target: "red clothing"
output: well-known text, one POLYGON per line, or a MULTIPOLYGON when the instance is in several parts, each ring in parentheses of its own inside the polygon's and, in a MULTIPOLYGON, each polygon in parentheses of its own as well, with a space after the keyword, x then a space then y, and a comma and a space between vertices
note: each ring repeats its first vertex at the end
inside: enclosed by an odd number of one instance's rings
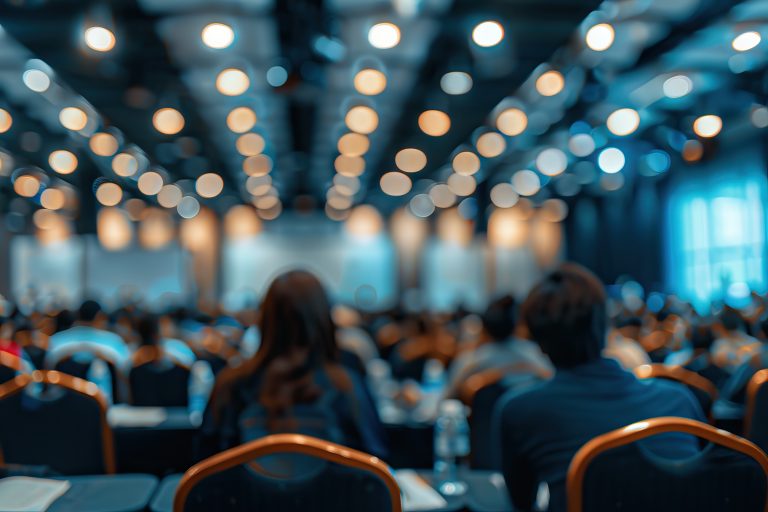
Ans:
POLYGON ((0 352, 6 352, 12 355, 17 357, 21 357, 21 349, 15 342, 8 340, 0 339, 0 352))

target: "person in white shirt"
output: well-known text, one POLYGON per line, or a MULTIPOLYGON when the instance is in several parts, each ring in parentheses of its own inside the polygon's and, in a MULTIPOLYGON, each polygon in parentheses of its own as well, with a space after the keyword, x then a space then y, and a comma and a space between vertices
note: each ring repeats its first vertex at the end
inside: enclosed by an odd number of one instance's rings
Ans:
POLYGON ((60 361, 70 356, 80 355, 84 357, 97 355, 101 358, 113 363, 118 370, 127 374, 131 363, 131 351, 127 344, 119 335, 106 330, 107 318, 98 302, 91 300, 86 300, 79 309, 78 320, 73 327, 50 336, 45 362, 45 368, 52 368, 60 361))
POLYGON ((726 307, 720 315, 718 329, 720 334, 712 346, 711 350, 713 363, 728 371, 732 372, 750 358, 759 350, 761 345, 759 341, 746 333, 746 324, 743 318, 737 310, 726 307))

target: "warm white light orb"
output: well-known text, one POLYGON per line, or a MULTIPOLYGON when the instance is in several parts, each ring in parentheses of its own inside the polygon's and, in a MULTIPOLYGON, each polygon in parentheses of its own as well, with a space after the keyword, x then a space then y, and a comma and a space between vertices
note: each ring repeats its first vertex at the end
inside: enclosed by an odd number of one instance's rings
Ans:
POLYGON ((732 42, 732 48, 737 51, 742 52, 750 50, 759 45, 761 41, 761 36, 759 32, 755 31, 748 31, 743 33, 742 33, 735 37, 732 42))
POLYGON ((479 24, 472 30, 472 39, 479 47, 491 47, 500 43, 504 36, 504 29, 497 21, 485 21, 479 24))
POLYGON ((204 44, 209 47, 215 49, 223 49, 229 47, 234 40, 234 30, 229 25, 222 23, 210 23, 203 28, 201 35, 204 44))
POLYGON ((698 117, 693 124, 693 131, 699 136, 705 138, 712 138, 719 134, 723 126, 722 119, 716 115, 709 114, 698 117))
POLYGON ((587 46, 591 49, 599 52, 604 51, 611 47, 615 38, 615 32, 613 26, 607 23, 601 23, 591 27, 587 32, 585 38, 587 46))
POLYGON ((398 26, 393 23, 386 22, 374 24, 369 30, 368 39, 370 44, 374 47, 380 49, 389 49, 395 47, 400 41, 400 30, 398 26))
POLYGON ((114 34, 108 29, 103 27, 95 26, 85 30, 84 37, 86 45, 93 50, 100 52, 108 52, 114 48, 116 40, 114 34))
POLYGON ((242 70, 234 68, 229 68, 220 72, 216 79, 216 89, 222 94, 228 96, 237 96, 246 92, 250 85, 250 80, 247 74, 242 70))
POLYGON ((608 117, 606 123, 609 131, 615 135, 620 136, 626 136, 636 131, 639 126, 640 120, 639 114, 636 110, 629 108, 622 108, 611 113, 608 117))

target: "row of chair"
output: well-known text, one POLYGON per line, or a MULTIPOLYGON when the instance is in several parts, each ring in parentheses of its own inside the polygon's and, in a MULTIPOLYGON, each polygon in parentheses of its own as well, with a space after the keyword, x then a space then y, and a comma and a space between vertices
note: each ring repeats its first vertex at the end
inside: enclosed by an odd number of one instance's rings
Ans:
MULTIPOLYGON (((477 373, 468 378, 459 391, 459 397, 471 412, 469 420, 472 451, 471 458, 473 467, 480 469, 498 469, 497 451, 493 444, 493 414, 496 402, 509 390, 509 383, 505 381, 507 375, 533 371, 523 363, 507 369, 492 369, 477 373)), ((679 382, 687 386, 698 400, 706 416, 712 421, 712 408, 718 397, 718 391, 715 385, 708 380, 694 372, 678 366, 673 367, 660 364, 639 365, 634 374, 641 379, 661 378, 679 382)), ((761 444, 764 440, 760 439, 760 447, 768 448, 768 444, 761 444)), ((768 429, 768 424, 764 423, 757 427, 768 429)), ((547 378, 547 375, 535 375, 539 379, 547 378)), ((757 386, 752 395, 757 397, 757 386)), ((751 409, 758 407, 756 402, 751 409)))
MULTIPOLYGON (((156 347, 145 346, 140 348, 134 353, 127 383, 117 369, 117 364, 102 354, 89 354, 103 360, 110 370, 113 393, 120 395, 122 390, 126 390, 127 395, 121 400, 138 406, 181 407, 188 405, 188 384, 192 369, 187 365, 172 359, 163 357, 162 352, 156 347)), ((86 380, 93 358, 81 361, 69 354, 55 362, 53 369, 66 374, 86 380)), ((5 352, 0 352, 0 383, 10 380, 18 373, 28 371, 22 359, 5 352)))
MULTIPOLYGON (((768 510, 768 459, 757 446, 732 434, 698 422, 677 418, 658 418, 634 424, 599 437, 586 444, 573 459, 568 477, 569 511, 614 509, 618 501, 624 503, 622 510, 641 510, 633 504, 642 503, 657 509, 678 510, 679 500, 700 504, 695 510, 768 510), (650 459, 640 450, 602 459, 605 455, 649 436, 674 431, 697 436, 723 449, 703 451, 700 459, 668 465, 650 459), (650 479, 654 490, 651 497, 647 492, 650 479)), ((267 437, 219 454, 192 467, 185 474, 175 498, 174 512, 197 510, 239 510, 286 499, 300 510, 309 510, 307 503, 334 503, 341 509, 370 508, 388 502, 384 509, 399 511, 401 506, 396 483, 386 465, 376 458, 329 442, 298 435, 287 434, 267 437), (331 464, 312 467, 311 475, 296 479, 275 471, 268 458, 281 453, 321 459, 331 464), (345 493, 329 492, 334 483, 345 482, 345 493), (352 475, 360 485, 349 485, 352 475)), ((36 371, 32 375, 20 374, 0 386, 0 416, 13 420, 0 423, 0 442, 5 462, 49 466, 65 474, 114 472, 114 450, 111 432, 106 421, 106 402, 94 384, 56 371, 36 371), (34 385, 45 389, 37 390, 55 398, 40 401, 40 407, 29 407, 25 395, 34 385)), ((767 371, 759 377, 768 381, 767 371)))

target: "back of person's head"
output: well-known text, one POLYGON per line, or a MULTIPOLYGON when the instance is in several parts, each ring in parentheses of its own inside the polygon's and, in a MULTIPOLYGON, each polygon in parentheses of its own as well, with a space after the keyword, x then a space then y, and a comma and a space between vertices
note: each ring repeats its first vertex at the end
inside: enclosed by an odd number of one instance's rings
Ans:
POLYGON ((291 271, 277 277, 270 286, 262 303, 260 325, 261 343, 257 352, 250 361, 231 371, 221 378, 221 391, 227 401, 228 387, 238 382, 245 382, 257 373, 261 374, 259 401, 267 411, 270 423, 282 416, 295 404, 313 402, 322 392, 314 380, 315 373, 319 370, 325 370, 332 384, 338 389, 348 390, 352 385, 348 375, 338 363, 338 352, 335 327, 331 317, 331 306, 323 286, 315 276, 305 271, 291 271))
POLYGON ((728 307, 724 308, 719 317, 720 323, 725 330, 729 332, 744 331, 746 327, 746 322, 740 313, 735 309, 728 307))
POLYGON ((69 329, 74 324, 75 318, 73 314, 69 309, 63 309, 55 315, 54 319, 55 327, 54 325, 55 332, 60 332, 69 329))
POLYGON ((138 318, 135 325, 136 331, 142 346, 153 346, 157 345, 160 339, 160 325, 158 316, 151 313, 147 313, 138 318))
POLYGON ((521 309, 521 319, 526 325, 532 337, 549 357, 556 367, 571 367, 600 358, 604 346, 607 326, 606 301, 606 294, 602 283, 595 275, 582 266, 572 263, 564 263, 533 287, 521 309))
POLYGON ((514 333, 516 325, 516 301, 511 295, 505 295, 493 301, 487 308, 482 317, 483 327, 493 340, 500 341, 507 339, 514 333))
POLYGON ((324 288, 318 279, 309 272, 296 270, 288 272, 277 277, 270 286, 265 296, 262 306, 261 326, 262 341, 261 350, 267 363, 280 356, 287 356, 299 350, 305 351, 310 358, 336 359, 337 351, 335 327, 331 315, 331 306, 324 288))
POLYGON ((702 321, 691 326, 691 345, 693 349, 709 350, 714 342, 715 338, 712 328, 710 324, 702 321))
POLYGON ((94 300, 85 300, 81 305, 78 312, 78 319, 82 322, 90 323, 94 321, 101 316, 102 312, 102 308, 100 304, 94 300))

